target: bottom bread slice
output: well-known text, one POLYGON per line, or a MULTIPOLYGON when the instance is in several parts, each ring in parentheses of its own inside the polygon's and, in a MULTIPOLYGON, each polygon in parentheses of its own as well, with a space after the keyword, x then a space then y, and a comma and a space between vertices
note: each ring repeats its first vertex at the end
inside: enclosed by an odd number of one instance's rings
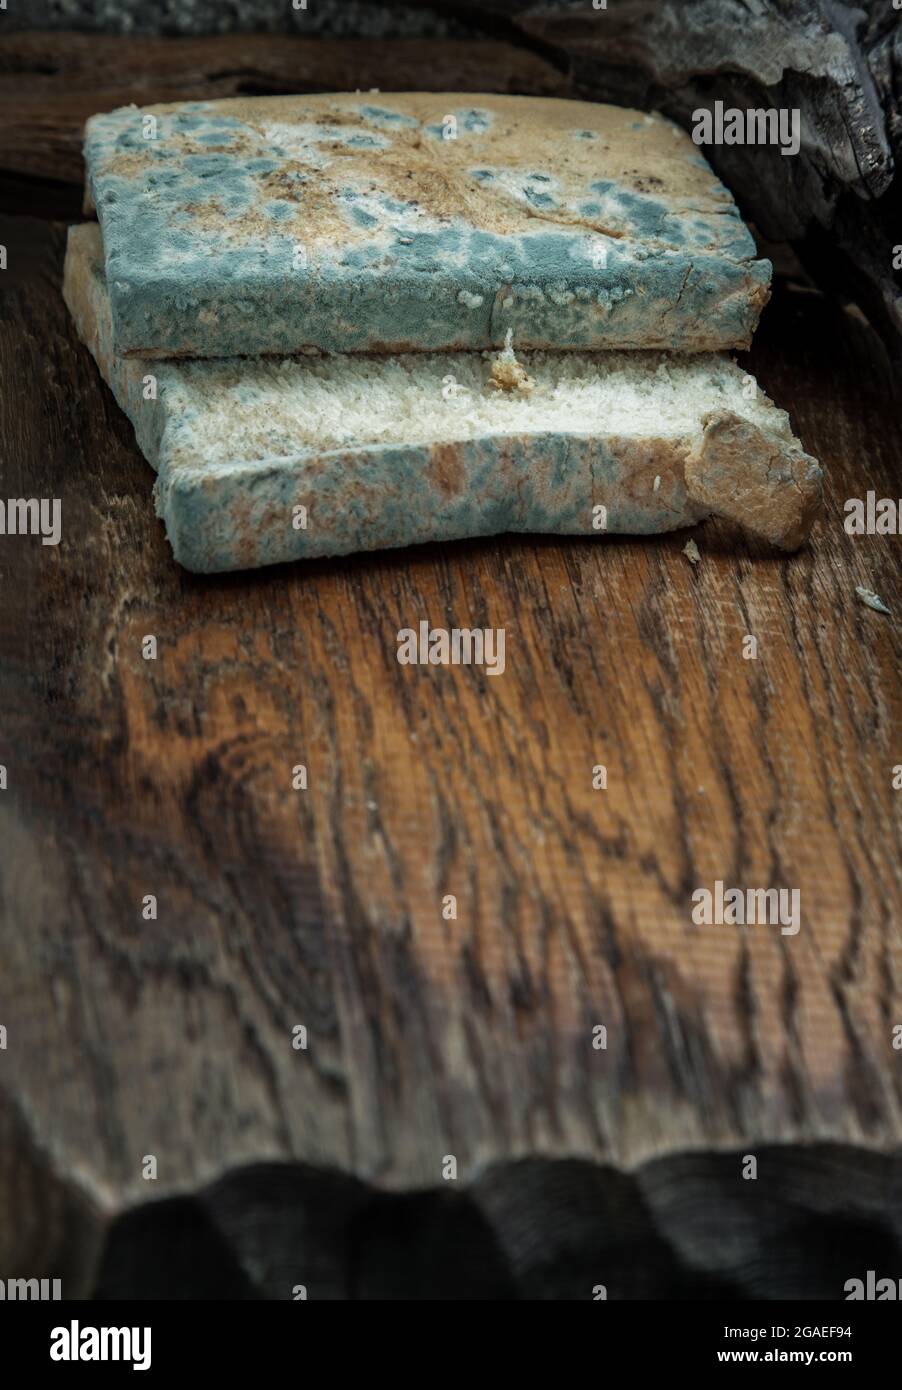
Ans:
POLYGON ((69 230, 63 292, 79 333, 134 427, 140 447, 158 474, 154 497, 177 561, 195 572, 227 571, 305 558, 512 532, 596 535, 661 533, 692 524, 711 514, 730 518, 779 547, 796 548, 807 534, 821 504, 821 470, 793 436, 788 419, 727 356, 708 354, 682 358, 659 353, 531 353, 521 358, 475 353, 413 354, 388 358, 349 356, 154 362, 114 356, 99 227, 89 224, 69 230))

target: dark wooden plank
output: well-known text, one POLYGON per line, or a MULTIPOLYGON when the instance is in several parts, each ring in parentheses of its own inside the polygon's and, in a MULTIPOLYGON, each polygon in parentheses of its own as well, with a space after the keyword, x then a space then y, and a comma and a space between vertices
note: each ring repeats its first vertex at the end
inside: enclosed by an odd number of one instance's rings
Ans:
POLYGON ((867 585, 902 612, 899 538, 846 536, 843 500, 898 491, 900 442, 888 364, 867 325, 817 294, 780 287, 749 361, 828 472, 827 511, 807 550, 789 559, 749 548, 722 528, 698 527, 699 567, 686 563, 682 535, 654 543, 499 539, 203 580, 177 570, 151 506, 152 474, 69 324, 58 291, 63 229, 30 224, 27 283, 0 296, 0 496, 61 497, 64 539, 56 550, 27 537, 0 540, 2 752, 9 785, 0 795, 0 1022, 8 1031, 0 1063, 1 1268, 59 1261, 87 1288, 105 1221, 135 1202, 184 1192, 252 1161, 285 1160, 354 1175, 383 1190, 441 1186, 443 1156, 456 1155, 462 1184, 491 1163, 568 1154, 623 1169, 686 1151, 835 1140, 869 1152, 897 1148, 902 1132, 900 933, 899 679, 900 626, 861 605, 854 586, 867 585), (498 679, 473 668, 401 668, 395 633, 423 618, 436 625, 505 627, 508 667, 498 679), (691 893, 720 879, 730 885, 800 889, 801 932, 692 925, 691 893), (57 1216, 39 1237, 29 1204, 8 1199, 26 1186, 58 1192, 57 1216), (292 790, 292 767, 307 764, 309 789, 292 790), (143 895, 157 895, 159 919, 142 920, 143 895), (442 898, 457 895, 458 920, 442 920, 442 898), (608 766, 607 791, 591 788, 596 763, 608 766), (158 660, 142 659, 142 637, 157 636, 158 660), (743 660, 743 635, 758 638, 758 660, 743 660), (308 1050, 292 1049, 294 1025, 308 1028, 308 1050), (592 1049, 594 1025, 607 1026, 607 1050, 592 1049), (156 1183, 141 1176, 146 1154, 158 1159, 156 1183))

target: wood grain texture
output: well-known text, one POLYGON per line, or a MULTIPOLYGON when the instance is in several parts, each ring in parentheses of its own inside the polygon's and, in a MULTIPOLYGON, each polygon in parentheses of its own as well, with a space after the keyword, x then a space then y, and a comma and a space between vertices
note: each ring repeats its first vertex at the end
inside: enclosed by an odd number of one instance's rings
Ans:
POLYGON ((59 295, 63 228, 5 224, 0 240, 21 249, 19 280, 0 297, 0 496, 60 497, 64 538, 56 550, 30 537, 2 538, 0 703, 7 789, 0 793, 0 1021, 8 1032, 0 1073, 0 1271, 15 1272, 27 1254, 87 1287, 105 1223, 140 1201, 189 1193, 245 1165, 273 1159, 351 1175, 382 1191, 440 1187, 443 1156, 455 1155, 464 1185, 496 1164, 565 1156, 628 1171, 670 1155, 827 1141, 890 1154, 902 1139, 902 1056, 891 1044, 902 1015, 900 851, 899 625, 860 604, 854 586, 867 585, 902 612, 899 537, 847 537, 841 522, 846 497, 897 492, 902 450, 888 364, 867 325, 818 295, 782 284, 748 363, 826 468, 828 509, 808 548, 792 559, 749 548, 721 527, 696 528, 702 563, 693 568, 681 552, 686 534, 651 543, 498 539, 202 580, 177 570, 151 507, 152 474, 69 322, 59 295), (433 625, 505 628, 506 670, 400 667, 395 634, 425 618, 433 625), (802 930, 693 926, 691 893, 719 879, 731 886, 799 888, 802 930), (56 1193, 51 1226, 36 1222, 27 1193, 56 1193), (143 895, 157 895, 159 919, 142 920, 143 895), (442 920, 443 895, 457 895, 458 920, 442 920), (608 790, 592 790, 592 767, 607 765, 608 790), (308 790, 292 790, 292 768, 307 765, 308 790), (291 1048, 295 1024, 308 1028, 307 1051, 291 1048), (157 1182, 141 1177, 146 1154, 158 1157, 157 1182), (158 659, 142 659, 144 635, 158 637, 158 659), (743 660, 743 635, 757 637, 758 659, 743 660), (607 1026, 607 1050, 592 1049, 594 1025, 607 1026))
POLYGON ((214 38, 131 38, 75 33, 7 33, 0 36, 0 192, 7 212, 78 218, 84 179, 82 152, 83 126, 89 115, 126 105, 278 93, 387 89, 453 90, 555 96, 568 95, 568 78, 543 56, 498 40, 321 40, 261 34, 225 35, 214 38))
MULTIPOLYGON (((601 1277, 615 1296, 838 1296, 844 1277, 900 1262, 900 996, 899 801, 890 781, 899 753, 899 627, 857 602, 856 583, 900 607, 899 537, 848 538, 841 527, 844 498, 900 491, 898 413, 887 365, 865 324, 798 285, 782 285, 749 363, 828 470, 828 512, 807 551, 789 561, 739 543, 725 528, 699 527, 700 567, 684 560, 681 536, 650 544, 501 540, 201 581, 176 570, 150 503, 151 472, 68 322, 58 294, 63 232, 20 218, 2 225, 10 261, 0 305, 0 496, 60 496, 65 526, 58 551, 25 537, 0 540, 0 757, 10 777, 0 805, 0 1165, 0 1274, 62 1275, 68 1293, 280 1298, 302 1276, 316 1297, 581 1297, 601 1277), (398 667, 394 634, 418 622, 506 627, 507 672, 398 667), (730 885, 799 887, 802 931, 693 927, 690 894, 720 877, 730 885), (758 1153, 764 1183, 736 1182, 741 1153, 758 1153), (457 1156, 461 1183, 440 1181, 446 1154, 457 1156), (743 634, 759 638, 758 661, 741 660, 743 634), (159 897, 158 921, 141 919, 143 894, 159 897), (292 767, 309 767, 308 791, 291 790, 292 767), (142 660, 141 637, 158 636, 158 661, 142 660), (458 895, 458 921, 442 920, 444 894, 458 895), (592 791, 592 767, 607 764, 608 790, 592 791), (291 1048, 296 1023, 309 1029, 308 1051, 291 1048), (591 1048, 595 1024, 608 1027, 607 1051, 591 1048), (141 1177, 147 1153, 160 1164, 155 1184, 141 1177)), ((15 211, 78 215, 82 119, 105 105, 260 91, 395 85, 567 93, 555 67, 506 45, 322 44, 271 38, 149 42, 21 35, 0 44, 0 198, 15 211)))

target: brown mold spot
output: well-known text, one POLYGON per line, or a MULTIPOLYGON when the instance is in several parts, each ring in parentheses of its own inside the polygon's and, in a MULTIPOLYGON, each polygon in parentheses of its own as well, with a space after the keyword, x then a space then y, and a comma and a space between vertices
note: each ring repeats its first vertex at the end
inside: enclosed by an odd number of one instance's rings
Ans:
POLYGON ((130 179, 135 179, 145 176, 156 162, 150 151, 142 152, 124 152, 116 155, 104 166, 104 173, 130 179))
POLYGON ((186 204, 182 209, 185 213, 198 219, 202 225, 217 225, 219 220, 225 218, 226 212, 225 208, 219 200, 214 198, 207 203, 201 204, 186 204))
POLYGON ((452 497, 463 491, 466 476, 459 445, 455 444, 434 444, 430 450, 430 461, 427 473, 430 483, 445 497, 452 497))

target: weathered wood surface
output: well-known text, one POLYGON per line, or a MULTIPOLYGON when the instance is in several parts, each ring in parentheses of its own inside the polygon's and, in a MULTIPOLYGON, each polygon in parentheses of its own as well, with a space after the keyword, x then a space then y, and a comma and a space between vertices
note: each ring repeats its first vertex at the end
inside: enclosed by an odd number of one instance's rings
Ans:
POLYGON ((0 536, 0 836, 0 1275, 63 1275, 65 1290, 280 1298, 305 1281, 312 1297, 588 1296, 599 1281, 615 1296, 839 1296, 846 1277, 902 1267, 902 1056, 891 1043, 902 1016, 899 748, 899 626, 856 600, 858 583, 902 608, 898 536, 851 538, 842 529, 844 499, 900 492, 899 404, 881 347, 861 319, 798 284, 782 283, 748 362, 828 471, 827 511, 807 550, 790 560, 750 547, 723 528, 698 527, 699 567, 682 556, 683 536, 652 543, 504 539, 203 580, 177 570, 151 506, 152 474, 69 324, 58 292, 64 231, 21 214, 78 215, 80 122, 89 107, 254 89, 400 85, 545 90, 566 79, 542 59, 424 46, 415 50, 368 43, 354 54, 262 41, 230 70, 210 49, 128 43, 89 55, 68 37, 32 40, 26 79, 12 79, 11 36, 0 47, 0 205, 20 215, 0 223, 10 267, 0 275, 0 495, 62 498, 63 544, 0 536), (506 627, 506 674, 397 666, 395 632, 423 617, 435 625, 506 627), (801 932, 693 926, 690 893, 720 878, 734 886, 800 888, 801 932), (762 1181, 740 1181, 740 1155, 758 1154, 762 1181), (442 896, 457 894, 458 920, 442 920, 442 896), (608 765, 608 790, 591 789, 595 764, 608 765), (295 764, 309 767, 307 791, 290 787, 295 764), (758 637, 758 660, 742 660, 743 635, 758 637), (158 660, 142 660, 141 639, 158 636, 158 660), (444 1156, 457 1157, 458 1182, 442 1181, 444 1156), (309 1029, 306 1052, 291 1048, 296 1023, 309 1029), (146 893, 159 900, 157 921, 141 918, 146 893), (592 1048, 594 1025, 608 1027, 607 1050, 592 1048), (141 1176, 147 1154, 158 1158, 156 1182, 141 1176))
MULTIPOLYGON (((666 1244, 684 1230, 681 1179, 647 1162, 687 1164, 705 1191, 714 1152, 778 1144, 798 1203, 817 1188, 809 1168, 861 1218, 858 1250, 899 1179, 896 1166, 874 1170, 902 1139, 902 1056, 891 1044, 902 1015, 900 851, 899 623, 865 609, 853 592, 862 583, 902 609, 898 537, 847 537, 841 522, 846 497, 895 494, 902 462, 890 373, 870 330, 820 296, 783 286, 767 313, 750 365, 827 468, 827 512, 808 549, 791 560, 748 548, 721 529, 698 527, 699 567, 682 556, 683 535, 656 543, 498 540, 200 580, 176 569, 150 503, 152 476, 59 300, 62 228, 4 224, 14 258, 0 303, 0 495, 61 497, 64 539, 57 550, 26 537, 2 539, 2 718, 0 1020, 0 1270, 66 1273, 70 1289, 91 1287, 108 1220, 134 1204, 185 1193, 265 1159, 305 1165, 252 1190, 275 1210, 306 1172, 320 1212, 340 1172, 379 1190, 441 1189, 444 1156, 457 1156, 460 1188, 516 1227, 538 1266, 549 1247, 526 1167, 507 1189, 496 1165, 559 1156, 615 1166, 666 1244), (505 627, 507 670, 495 679, 474 668, 401 668, 395 633, 424 617, 434 625, 505 627), (732 885, 801 889, 800 933, 692 925, 691 892, 719 878, 732 885), (818 1139, 853 1146, 806 1159, 802 1144, 818 1139), (657 1170, 670 1196, 658 1206, 642 1189, 657 1170), (608 790, 592 790, 592 767, 608 766, 608 790), (291 789, 295 764, 309 767, 307 791, 291 789), (442 897, 457 895, 458 920, 442 920, 442 897), (158 897, 158 920, 142 920, 143 895, 158 897), (758 660, 742 659, 743 635, 758 637, 758 660), (292 1049, 294 1025, 308 1028, 308 1050, 292 1049), (608 1027, 607 1050, 592 1049, 594 1025, 608 1027), (143 660, 142 639, 154 633, 158 659, 143 660), (141 1176, 147 1154, 159 1161, 155 1183, 141 1176)), ((236 1175, 191 1213, 205 1231, 213 1211, 254 1245, 277 1216, 241 1216, 236 1175)), ((566 1234, 599 1176, 564 1168, 557 1224, 566 1234)), ((314 1224, 336 1260, 358 1217, 381 1228, 369 1205, 341 1200, 334 1230, 314 1224)), ((104 1268, 114 1284, 133 1247, 118 1235, 104 1268)), ((667 1265, 650 1259, 641 1288, 671 1290, 667 1265)), ((591 1240, 628 1239, 611 1211, 591 1240)), ((348 1289, 344 1266, 323 1287, 348 1289)))

